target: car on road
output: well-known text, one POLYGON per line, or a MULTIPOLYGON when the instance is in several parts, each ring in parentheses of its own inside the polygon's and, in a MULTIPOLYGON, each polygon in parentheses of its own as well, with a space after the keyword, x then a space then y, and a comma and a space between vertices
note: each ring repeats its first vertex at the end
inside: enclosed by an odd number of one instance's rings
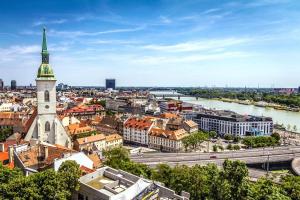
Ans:
POLYGON ((218 157, 215 155, 211 155, 210 158, 212 159, 216 159, 218 157))

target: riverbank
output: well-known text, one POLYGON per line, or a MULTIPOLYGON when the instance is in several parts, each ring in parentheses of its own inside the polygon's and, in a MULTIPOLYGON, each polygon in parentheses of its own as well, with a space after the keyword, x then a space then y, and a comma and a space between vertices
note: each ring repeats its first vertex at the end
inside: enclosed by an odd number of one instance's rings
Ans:
MULTIPOLYGON (((272 117, 274 124, 278 124, 282 125, 286 129, 292 130, 298 134, 300 131, 300 112, 291 112, 293 111, 275 109, 270 107, 265 107, 252 105, 252 104, 248 105, 232 102, 234 101, 228 102, 222 101, 217 99, 196 97, 187 96, 179 98, 181 101, 209 109, 225 110, 229 110, 237 113, 243 115, 248 115, 259 116, 272 117)), ((168 94, 168 90, 164 92, 160 91, 159 94, 168 94)), ((151 91, 152 94, 158 94, 154 91, 151 91)), ((173 99, 178 99, 174 97, 173 99)), ((174 93, 169 93, 172 94, 174 93)), ((175 93, 178 94, 180 93, 175 93)))
POLYGON ((205 108, 209 109, 226 110, 230 110, 239 114, 244 115, 263 116, 268 117, 272 117, 274 124, 278 124, 291 131, 292 129, 295 133, 300 131, 299 126, 300 128, 300 112, 294 112, 282 110, 278 110, 270 107, 264 107, 251 105, 239 104, 235 102, 225 102, 220 100, 214 99, 197 98, 193 97, 183 97, 182 96, 181 101, 204 107, 205 108))
POLYGON ((236 103, 244 105, 252 105, 258 107, 268 108, 272 108, 277 110, 281 110, 295 112, 300 112, 300 108, 293 108, 286 106, 278 104, 265 102, 263 101, 258 102, 247 100, 232 99, 226 98, 213 98, 214 100, 218 100, 229 103, 236 103))

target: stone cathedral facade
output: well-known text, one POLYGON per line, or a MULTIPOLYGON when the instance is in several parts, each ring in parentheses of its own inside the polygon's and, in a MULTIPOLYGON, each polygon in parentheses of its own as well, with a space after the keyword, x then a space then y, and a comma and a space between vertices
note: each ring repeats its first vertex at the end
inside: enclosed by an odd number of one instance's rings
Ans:
POLYGON ((41 51, 42 58, 42 62, 39 68, 36 80, 37 92, 37 115, 32 124, 25 138, 26 141, 35 140, 42 142, 46 142, 52 144, 57 144, 62 145, 66 147, 71 147, 71 140, 69 136, 66 132, 60 120, 57 116, 56 109, 56 79, 52 69, 49 63, 49 53, 47 49, 46 32, 45 27, 43 30, 42 53, 41 51))

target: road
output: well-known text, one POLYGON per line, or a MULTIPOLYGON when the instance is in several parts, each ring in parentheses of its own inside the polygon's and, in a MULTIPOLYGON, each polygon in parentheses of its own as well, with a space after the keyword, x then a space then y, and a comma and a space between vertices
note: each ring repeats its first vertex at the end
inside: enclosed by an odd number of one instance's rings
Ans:
POLYGON ((264 148, 247 150, 233 151, 229 152, 211 153, 199 153, 195 152, 185 153, 163 153, 159 152, 155 153, 147 153, 140 155, 131 155, 131 159, 136 162, 144 163, 151 167, 153 167, 160 163, 165 163, 174 166, 178 164, 184 164, 190 166, 197 164, 203 164, 214 163, 221 166, 226 159, 245 161, 243 162, 250 164, 261 163, 265 163, 269 159, 270 162, 290 161, 296 157, 300 157, 300 147, 292 146, 288 147, 264 148))

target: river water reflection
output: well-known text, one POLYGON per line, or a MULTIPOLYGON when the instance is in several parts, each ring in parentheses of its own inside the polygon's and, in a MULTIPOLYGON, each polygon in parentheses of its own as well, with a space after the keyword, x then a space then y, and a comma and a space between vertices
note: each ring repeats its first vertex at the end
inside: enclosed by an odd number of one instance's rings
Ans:
MULTIPOLYGON (((292 130, 295 124, 297 128, 297 132, 300 132, 300 112, 295 112, 280 110, 278 110, 271 108, 258 107, 253 105, 246 105, 235 103, 224 102, 219 100, 215 100, 200 98, 197 100, 193 97, 181 97, 181 100, 185 102, 191 103, 203 106, 205 108, 213 109, 226 110, 230 110, 238 113, 243 115, 246 114, 250 115, 263 116, 272 117, 274 122, 274 123, 283 124, 287 127, 289 123, 289 125, 291 126, 292 130)), ((162 93, 166 94, 166 92, 158 91, 160 92, 150 92, 154 94, 162 93)))

